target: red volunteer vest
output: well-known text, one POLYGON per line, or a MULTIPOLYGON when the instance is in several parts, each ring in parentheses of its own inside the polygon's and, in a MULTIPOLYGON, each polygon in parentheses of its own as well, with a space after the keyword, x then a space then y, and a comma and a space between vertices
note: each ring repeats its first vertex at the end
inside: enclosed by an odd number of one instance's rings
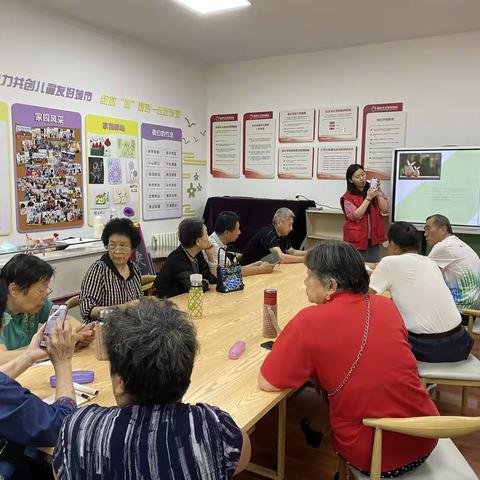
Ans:
MULTIPOLYGON (((368 221, 367 216, 365 213, 359 221, 352 221, 345 216, 345 222, 343 228, 343 240, 351 244, 358 250, 366 250, 368 247, 368 221)), ((372 245, 377 245, 382 243, 386 240, 384 224, 378 205, 377 201, 370 202, 371 241, 372 245)), ((341 205, 345 215, 344 201, 348 201, 353 204, 357 209, 361 205, 364 199, 358 195, 353 195, 347 192, 341 198, 341 205)))

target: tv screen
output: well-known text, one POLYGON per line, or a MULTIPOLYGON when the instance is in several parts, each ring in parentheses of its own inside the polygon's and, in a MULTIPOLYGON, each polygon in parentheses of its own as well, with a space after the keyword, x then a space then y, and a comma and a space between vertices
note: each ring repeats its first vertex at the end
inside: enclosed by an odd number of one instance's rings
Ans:
POLYGON ((457 231, 469 233, 479 233, 480 221, 480 147, 443 147, 445 148, 396 149, 393 153, 392 192, 391 206, 392 214, 392 221, 406 221, 423 226, 426 218, 433 214, 442 214, 449 218, 452 225, 458 226, 457 231))

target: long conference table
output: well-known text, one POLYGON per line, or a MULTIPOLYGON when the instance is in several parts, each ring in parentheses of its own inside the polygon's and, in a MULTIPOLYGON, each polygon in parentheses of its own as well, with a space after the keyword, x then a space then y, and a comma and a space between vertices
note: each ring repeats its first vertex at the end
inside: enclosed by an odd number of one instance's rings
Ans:
MULTIPOLYGON (((203 317, 195 320, 200 350, 195 362, 189 389, 183 399, 185 403, 208 403, 228 412, 243 431, 249 432, 263 416, 278 405, 277 465, 275 470, 251 463, 247 469, 268 478, 280 480, 284 478, 285 466, 285 447, 286 401, 289 391, 275 392, 265 392, 259 389, 257 382, 258 371, 268 352, 259 345, 266 340, 262 334, 263 291, 267 288, 276 288, 278 293, 278 314, 279 324, 283 328, 298 311, 309 304, 303 283, 307 268, 302 264, 282 264, 275 267, 273 273, 244 277, 245 287, 243 291, 222 294, 215 291, 213 286, 203 297, 203 317), (228 353, 230 347, 238 340, 246 341, 246 350, 238 360, 229 360, 228 353)), ((73 359, 73 370, 94 370, 96 379, 89 386, 99 390, 99 394, 91 401, 102 406, 116 406, 111 386, 108 361, 100 361, 95 358, 95 349, 93 345, 77 352, 73 359)), ((41 398, 49 397, 53 392, 48 379, 54 373, 52 365, 31 367, 16 380, 41 398)), ((183 294, 171 299, 184 311, 187 307, 188 294, 183 294)))

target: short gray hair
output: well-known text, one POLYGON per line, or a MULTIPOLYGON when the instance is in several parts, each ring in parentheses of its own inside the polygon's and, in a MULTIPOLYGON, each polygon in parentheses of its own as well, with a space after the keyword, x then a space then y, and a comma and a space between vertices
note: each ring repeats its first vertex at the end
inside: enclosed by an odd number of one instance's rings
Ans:
POLYGON ((275 224, 282 220, 287 220, 291 218, 294 219, 295 215, 291 209, 285 207, 281 207, 275 212, 272 223, 273 222, 275 224))
POLYGON ((431 219, 434 224, 437 228, 440 228, 445 227, 447 231, 449 234, 453 234, 452 226, 451 225, 449 220, 446 216, 439 214, 434 214, 428 217, 427 217, 426 221, 430 220, 431 219))
POLYGON ((107 317, 103 332, 104 340, 109 356, 111 373, 119 376, 125 384, 125 389, 137 404, 148 405, 174 403, 181 400, 188 388, 196 354, 198 350, 195 328, 185 312, 179 310, 173 302, 148 298, 143 298, 135 305, 124 308, 117 308, 107 317))

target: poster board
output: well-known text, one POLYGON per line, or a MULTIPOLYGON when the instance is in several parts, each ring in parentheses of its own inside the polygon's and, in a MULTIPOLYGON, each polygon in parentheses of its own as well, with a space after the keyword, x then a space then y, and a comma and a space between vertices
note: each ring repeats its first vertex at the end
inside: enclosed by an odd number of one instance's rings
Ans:
POLYGON ((13 104, 12 109, 13 143, 16 196, 17 228, 20 233, 24 233, 82 226, 84 211, 81 139, 81 118, 80 113, 31 105, 13 104))
POLYGON ((9 141, 8 106, 4 103, 0 101, 0 171, 2 172, 0 176, 0 198, 2 207, 0 210, 0 236, 5 236, 11 234, 11 194, 11 167, 9 153, 10 152, 9 141))
POLYGON ((147 221, 180 218, 182 214, 182 133, 181 129, 147 123, 142 123, 141 128, 142 156, 142 202, 143 220, 147 221))
POLYGON ((274 178, 275 170, 275 121, 272 110, 267 112, 255 112, 245 113, 243 117, 243 172, 246 178, 257 178, 270 179, 274 178))
POLYGON ((225 114, 211 115, 210 120, 210 172, 213 177, 226 178, 240 178, 240 123, 238 119, 238 114, 225 114))
POLYGON ((140 194, 139 190, 140 178, 138 143, 138 125, 136 121, 92 115, 87 115, 85 120, 86 126, 86 154, 88 213, 88 224, 92 227, 94 216, 100 216, 106 221, 112 217, 126 217, 137 221, 140 217, 140 194))

